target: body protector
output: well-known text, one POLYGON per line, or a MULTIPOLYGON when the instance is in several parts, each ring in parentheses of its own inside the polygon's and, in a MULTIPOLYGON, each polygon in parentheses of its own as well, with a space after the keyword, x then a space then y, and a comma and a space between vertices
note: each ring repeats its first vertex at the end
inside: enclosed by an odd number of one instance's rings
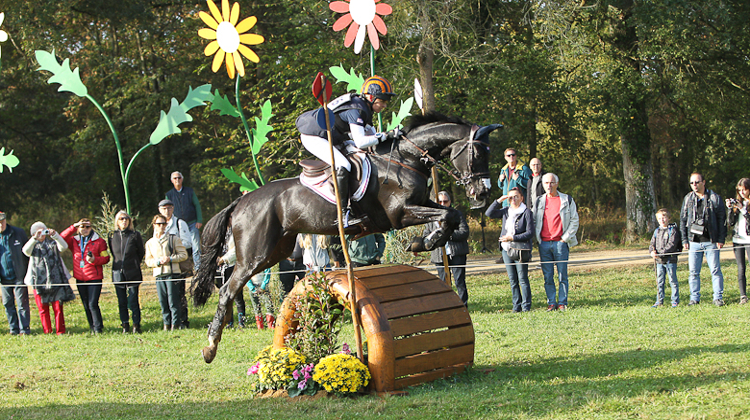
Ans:
MULTIPOLYGON (((332 131, 332 138, 334 146, 341 146, 345 141, 352 140, 358 148, 362 149, 376 145, 385 138, 384 133, 376 133, 372 125, 372 112, 366 101, 356 94, 348 93, 335 99, 328 104, 328 116, 332 131)), ((296 125, 301 134, 319 137, 327 139, 325 115, 322 107, 304 113, 297 118, 296 125)))

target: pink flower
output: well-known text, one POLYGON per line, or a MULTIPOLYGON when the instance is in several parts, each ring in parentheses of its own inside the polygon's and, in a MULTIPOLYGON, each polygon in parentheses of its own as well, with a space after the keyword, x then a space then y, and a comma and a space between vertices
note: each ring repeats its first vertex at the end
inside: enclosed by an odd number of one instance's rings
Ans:
POLYGON ((301 390, 305 388, 307 380, 307 378, 304 380, 299 382, 298 385, 297 384, 299 390, 301 390))
POLYGON ((340 353, 348 355, 351 355, 351 353, 349 345, 346 343, 344 343, 342 347, 342 351, 340 353))
POLYGON ((296 370, 294 370, 292 374, 294 380, 298 380, 300 377, 300 373, 296 370))
POLYGON ((253 374, 257 374, 260 367, 260 362, 257 363, 249 368, 247 374, 249 375, 253 374))

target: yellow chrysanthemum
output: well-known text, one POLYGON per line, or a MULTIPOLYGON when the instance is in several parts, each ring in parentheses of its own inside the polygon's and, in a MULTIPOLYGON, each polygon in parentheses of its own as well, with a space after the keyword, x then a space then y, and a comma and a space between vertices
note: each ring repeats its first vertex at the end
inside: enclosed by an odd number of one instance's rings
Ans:
POLYGON ((230 9, 229 0, 222 0, 222 12, 212 0, 206 0, 211 14, 201 11, 198 16, 209 27, 198 30, 198 36, 212 41, 205 48, 204 52, 206 56, 214 55, 212 66, 212 71, 217 72, 225 60, 229 78, 235 78, 235 68, 240 77, 245 75, 244 65, 240 54, 255 63, 259 63, 259 56, 246 45, 257 45, 264 42, 264 36, 246 33, 257 23, 257 18, 252 16, 243 20, 238 24, 240 7, 236 1, 230 9))

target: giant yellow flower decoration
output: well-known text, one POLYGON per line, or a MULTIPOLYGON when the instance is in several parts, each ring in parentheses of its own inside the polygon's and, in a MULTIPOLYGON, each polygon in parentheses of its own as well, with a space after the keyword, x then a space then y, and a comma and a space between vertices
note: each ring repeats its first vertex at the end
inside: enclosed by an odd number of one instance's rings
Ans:
POLYGON ((198 15, 208 27, 199 30, 198 35, 204 39, 213 40, 205 48, 204 52, 206 56, 214 55, 212 66, 212 71, 217 72, 225 60, 229 78, 235 78, 235 69, 240 76, 245 76, 245 68, 240 54, 255 63, 259 63, 259 56, 246 45, 256 45, 264 42, 264 36, 246 33, 257 23, 257 18, 253 16, 245 19, 238 24, 240 7, 236 1, 230 9, 229 0, 222 0, 222 8, 221 12, 212 0, 207 1, 211 14, 201 11, 198 15))

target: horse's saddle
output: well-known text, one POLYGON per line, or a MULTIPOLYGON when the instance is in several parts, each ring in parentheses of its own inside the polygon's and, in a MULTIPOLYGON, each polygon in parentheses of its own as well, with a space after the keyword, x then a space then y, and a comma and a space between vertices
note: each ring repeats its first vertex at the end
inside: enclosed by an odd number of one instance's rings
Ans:
MULTIPOLYGON (((332 179, 331 181, 332 171, 331 166, 324 162, 317 160, 302 160, 299 165, 304 169, 300 177, 300 183, 333 204, 337 203, 332 179)), ((349 179, 349 191, 353 191, 351 198, 352 202, 361 200, 365 193, 369 184, 371 169, 371 163, 364 152, 358 151, 346 156, 351 164, 352 169, 349 179)))

